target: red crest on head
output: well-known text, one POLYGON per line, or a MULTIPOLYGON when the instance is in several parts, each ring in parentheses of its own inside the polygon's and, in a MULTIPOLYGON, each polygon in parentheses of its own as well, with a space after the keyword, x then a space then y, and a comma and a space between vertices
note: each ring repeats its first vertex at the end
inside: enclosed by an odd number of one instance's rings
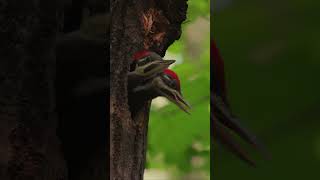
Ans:
POLYGON ((176 80, 177 84, 178 91, 180 92, 181 88, 180 90, 180 81, 178 75, 173 71, 169 69, 165 69, 164 71, 164 75, 165 74, 169 76, 173 79, 176 80))
POLYGON ((213 59, 213 74, 214 78, 213 78, 216 82, 213 83, 217 83, 219 88, 220 88, 223 94, 221 95, 225 96, 226 94, 226 86, 225 82, 224 67, 224 63, 222 59, 218 49, 214 41, 215 40, 211 40, 211 56, 213 59))
POLYGON ((150 55, 152 53, 150 51, 146 50, 142 50, 137 52, 133 55, 133 60, 135 61, 150 55))

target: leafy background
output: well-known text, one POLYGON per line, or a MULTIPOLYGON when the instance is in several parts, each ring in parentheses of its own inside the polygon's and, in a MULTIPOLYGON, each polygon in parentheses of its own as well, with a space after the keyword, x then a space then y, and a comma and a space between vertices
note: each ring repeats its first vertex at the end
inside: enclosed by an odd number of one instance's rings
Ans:
POLYGON ((320 155, 320 116, 319 112, 320 102, 320 86, 319 82, 320 74, 320 33, 319 13, 320 1, 304 0, 305 1, 289 0, 278 1, 274 0, 265 1, 247 0, 238 0, 228 1, 227 6, 224 0, 216 0, 214 14, 211 18, 211 33, 216 40, 225 62, 229 93, 232 107, 234 111, 242 120, 265 144, 272 155, 271 160, 263 161, 257 153, 250 151, 258 161, 258 168, 250 168, 220 147, 215 148, 213 167, 215 180, 242 179, 251 180, 289 179, 293 180, 308 179, 319 179, 320 155))
POLYGON ((173 104, 169 103, 165 98, 159 98, 153 100, 150 119, 148 141, 147 167, 145 175, 145 180, 157 179, 161 180, 172 179, 208 179, 210 167, 210 129, 209 110, 210 84, 210 50, 209 52, 210 44, 210 11, 209 0, 189 0, 188 5, 187 20, 182 26, 182 37, 169 48, 164 59, 176 59, 177 61, 174 66, 170 67, 179 75, 181 83, 182 94, 192 107, 191 115, 186 114, 173 104))

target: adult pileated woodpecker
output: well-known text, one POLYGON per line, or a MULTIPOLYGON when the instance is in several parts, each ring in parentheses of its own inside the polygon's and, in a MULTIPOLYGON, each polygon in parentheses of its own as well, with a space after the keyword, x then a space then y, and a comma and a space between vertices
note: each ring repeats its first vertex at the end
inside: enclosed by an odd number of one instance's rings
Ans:
POLYGON ((232 131, 242 138, 245 141, 250 144, 255 148, 264 153, 264 149, 257 141, 255 136, 251 134, 244 128, 240 124, 238 119, 232 114, 227 98, 224 70, 224 64, 214 41, 211 41, 211 48, 212 66, 213 64, 212 73, 213 77, 212 78, 211 106, 212 111, 211 114, 211 124, 214 138, 215 138, 223 144, 237 156, 251 165, 255 167, 255 162, 253 161, 236 141, 230 131, 232 131))

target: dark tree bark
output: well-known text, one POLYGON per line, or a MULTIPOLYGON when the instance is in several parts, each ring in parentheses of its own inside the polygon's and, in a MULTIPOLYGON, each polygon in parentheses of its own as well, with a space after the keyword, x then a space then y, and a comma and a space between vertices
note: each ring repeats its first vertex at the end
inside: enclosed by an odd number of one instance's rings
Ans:
POLYGON ((130 60, 134 52, 143 49, 148 49, 156 52, 161 55, 164 55, 166 50, 174 41, 180 37, 181 31, 181 24, 186 19, 187 5, 187 0, 111 0, 111 11, 112 15, 110 47, 110 81, 111 85, 110 90, 110 171, 111 179, 128 180, 142 180, 145 166, 148 122, 149 118, 150 101, 144 102, 129 102, 127 90, 127 74, 130 60), (130 112, 129 105, 135 106, 136 112, 130 112))
POLYGON ((58 133, 62 143, 65 160, 67 161, 68 177, 71 180, 87 180, 91 179, 98 180, 105 180, 108 176, 107 166, 108 162, 107 158, 109 148, 107 135, 109 122, 107 121, 108 113, 107 114, 108 104, 105 83, 109 78, 107 76, 107 60, 109 48, 107 50, 105 45, 110 43, 105 38, 109 28, 109 5, 107 1, 103 0, 76 0, 71 3, 65 11, 64 26, 63 30, 66 34, 59 38, 57 45, 57 77, 56 81, 57 99, 57 108, 59 116, 59 122, 58 133), (86 13, 86 17, 82 17, 84 9, 86 13), (103 79, 104 83, 100 83, 103 79), (94 79, 99 81, 93 81, 94 79))
POLYGON ((55 70, 55 42, 57 33, 61 25, 63 4, 58 0, 21 1, 13 0, 1 0, 0 4, 0 104, 0 180, 61 180, 66 179, 66 173, 65 163, 62 157, 59 141, 56 134, 57 119, 55 112, 55 102, 53 82, 55 70))

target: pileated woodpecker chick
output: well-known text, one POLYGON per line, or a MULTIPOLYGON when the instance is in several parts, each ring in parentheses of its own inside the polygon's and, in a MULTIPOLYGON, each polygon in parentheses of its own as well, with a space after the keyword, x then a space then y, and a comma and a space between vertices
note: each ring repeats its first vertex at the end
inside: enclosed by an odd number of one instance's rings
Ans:
POLYGON ((184 99, 182 95, 180 85, 180 81, 178 76, 174 71, 167 69, 165 69, 161 74, 147 81, 139 86, 135 87, 132 91, 136 97, 144 97, 146 101, 147 100, 150 100, 155 98, 159 96, 161 96, 165 97, 176 105, 185 112, 189 114, 189 111, 191 108, 187 102, 184 99))
MULTIPOLYGON (((176 61, 174 60, 163 60, 161 56, 153 52, 145 50, 143 50, 134 54, 132 61, 130 65, 130 70, 128 73, 128 87, 129 91, 137 86, 142 83, 162 73, 168 67, 176 61)), ((83 80, 80 84, 76 86, 74 90, 74 94, 78 96, 88 95, 105 90, 108 86, 107 82, 105 77, 89 77, 83 80)))
POLYGON ((144 50, 136 52, 133 56, 133 59, 130 65, 130 71, 128 74, 128 87, 129 89, 133 88, 139 84, 160 74, 172 64, 176 61, 174 60, 163 60, 163 58, 159 55, 157 53, 145 50, 144 50))

